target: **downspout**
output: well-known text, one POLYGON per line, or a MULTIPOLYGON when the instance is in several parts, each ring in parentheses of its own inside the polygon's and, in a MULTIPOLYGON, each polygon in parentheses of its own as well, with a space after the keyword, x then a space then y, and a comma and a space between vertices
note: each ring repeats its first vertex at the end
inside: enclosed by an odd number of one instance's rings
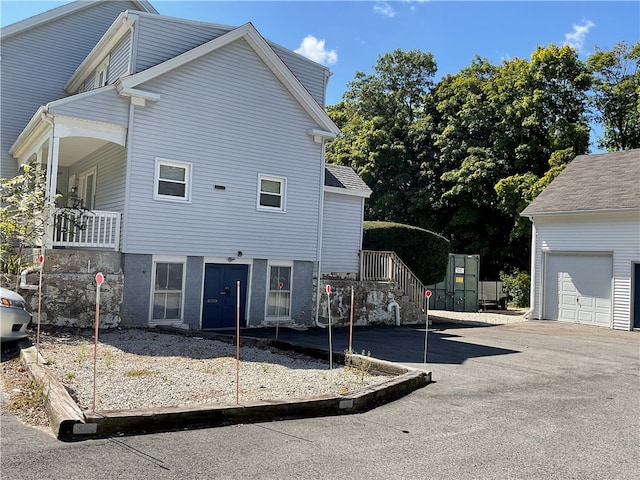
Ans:
POLYGON ((315 326, 322 328, 327 328, 327 326, 320 323, 319 320, 319 315, 321 291, 320 285, 321 283, 321 268, 322 252, 323 230, 324 198, 325 170, 326 172, 325 161, 325 152, 326 140, 323 138, 321 145, 321 161, 320 189, 319 200, 319 218, 318 239, 317 262, 317 274, 316 297, 315 326))
POLYGON ((394 300, 392 300, 388 303, 387 307, 387 311, 390 312, 394 309, 395 309, 395 318, 396 326, 400 326, 401 325, 400 320, 400 307, 398 303, 394 300))

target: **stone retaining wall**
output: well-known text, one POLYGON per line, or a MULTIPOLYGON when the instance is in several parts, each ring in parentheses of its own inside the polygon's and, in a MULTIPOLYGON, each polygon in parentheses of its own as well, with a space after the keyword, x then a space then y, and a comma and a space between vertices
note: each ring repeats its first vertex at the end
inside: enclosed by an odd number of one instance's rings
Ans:
MULTIPOLYGON (((88 329, 94 325, 96 304, 96 285, 95 276, 99 271, 104 274, 105 280, 101 287, 100 298, 100 315, 99 324, 100 328, 110 328, 119 326, 121 322, 121 309, 124 279, 121 266, 121 253, 113 251, 52 249, 46 252, 45 256, 41 304, 40 323, 61 326, 70 326, 88 329)), ((37 290, 22 290, 18 292, 25 298, 33 315, 33 322, 37 322, 38 302, 37 290)), ((32 273, 27 276, 27 284, 38 285, 39 273, 32 273)))
MULTIPOLYGON (((331 285, 332 292, 330 296, 331 316, 331 325, 348 325, 350 321, 351 295, 351 288, 354 287, 354 325, 360 326, 373 325, 396 325, 395 308, 388 309, 391 301, 397 302, 400 308, 400 324, 408 324, 423 323, 425 319, 424 311, 411 303, 406 295, 394 283, 366 281, 357 281, 345 279, 326 279, 322 278, 320 292, 321 292, 319 321, 324 324, 328 324, 328 307, 329 303, 326 292, 326 284, 331 285)), ((314 292, 314 306, 316 301, 315 290, 314 292)))

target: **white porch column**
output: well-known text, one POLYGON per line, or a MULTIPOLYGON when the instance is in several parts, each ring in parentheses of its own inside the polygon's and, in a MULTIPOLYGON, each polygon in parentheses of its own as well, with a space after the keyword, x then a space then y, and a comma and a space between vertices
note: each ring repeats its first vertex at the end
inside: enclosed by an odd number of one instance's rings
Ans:
POLYGON ((59 160, 59 151, 60 137, 55 136, 55 132, 50 141, 49 156, 48 163, 50 166, 50 173, 48 185, 48 200, 51 205, 55 205, 55 201, 57 185, 58 168, 59 160))

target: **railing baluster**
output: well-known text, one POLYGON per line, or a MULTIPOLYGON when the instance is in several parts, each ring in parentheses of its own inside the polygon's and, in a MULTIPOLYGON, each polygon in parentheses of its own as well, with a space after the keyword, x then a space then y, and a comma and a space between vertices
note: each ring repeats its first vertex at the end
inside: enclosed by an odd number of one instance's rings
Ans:
POLYGON ((59 210, 54 213, 52 238, 54 246, 77 247, 98 247, 119 249, 120 235, 120 212, 115 212, 95 211, 81 214, 76 217, 70 214, 65 214, 63 211, 59 210), (77 225, 82 225, 82 227, 77 227, 77 225))
POLYGON ((425 288, 423 284, 394 252, 382 251, 373 251, 363 250, 361 253, 361 260, 362 270, 360 274, 362 280, 394 282, 417 308, 421 308, 425 288))

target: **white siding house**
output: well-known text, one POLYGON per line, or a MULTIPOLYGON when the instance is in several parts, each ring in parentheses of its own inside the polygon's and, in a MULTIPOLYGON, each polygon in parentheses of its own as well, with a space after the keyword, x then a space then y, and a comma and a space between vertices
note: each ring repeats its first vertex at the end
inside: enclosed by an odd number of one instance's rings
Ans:
MULTIPOLYGON (((47 172, 47 197, 52 206, 60 201, 59 194, 77 195, 91 212, 83 218, 82 230, 64 223, 59 211, 46 236, 46 248, 111 248, 121 253, 122 295, 122 319, 125 325, 170 325, 194 329, 225 328, 234 324, 237 300, 245 325, 260 325, 276 320, 310 324, 314 318, 312 301, 314 278, 324 272, 357 273, 362 237, 363 205, 371 191, 350 168, 324 165, 325 144, 340 133, 323 108, 328 69, 264 39, 251 24, 229 27, 160 16, 149 5, 146 12, 109 10, 113 23, 103 27, 104 35, 83 46, 84 57, 76 58, 71 66, 56 78, 58 96, 43 96, 28 108, 20 104, 31 116, 14 128, 3 154, 16 166, 34 163, 47 172)), ((3 84, 5 67, 23 77, 28 74, 3 56, 3 84)), ((27 38, 38 30, 9 27, 15 36, 27 38)), ((71 48, 65 37, 62 49, 52 48, 60 62, 66 60, 64 48, 71 48)), ((147 3, 126 2, 126 9, 147 3)), ((8 81, 14 91, 20 86, 8 81)))
POLYGON ((565 169, 521 214, 532 220, 532 262, 531 305, 533 318, 566 321, 625 330, 640 328, 640 149, 621 152, 578 156, 565 169))
POLYGON ((353 276, 359 272, 359 254, 362 244, 364 213, 364 201, 373 193, 360 177, 349 167, 334 165, 326 165, 324 196, 321 266, 322 273, 343 276, 349 273, 353 276))

